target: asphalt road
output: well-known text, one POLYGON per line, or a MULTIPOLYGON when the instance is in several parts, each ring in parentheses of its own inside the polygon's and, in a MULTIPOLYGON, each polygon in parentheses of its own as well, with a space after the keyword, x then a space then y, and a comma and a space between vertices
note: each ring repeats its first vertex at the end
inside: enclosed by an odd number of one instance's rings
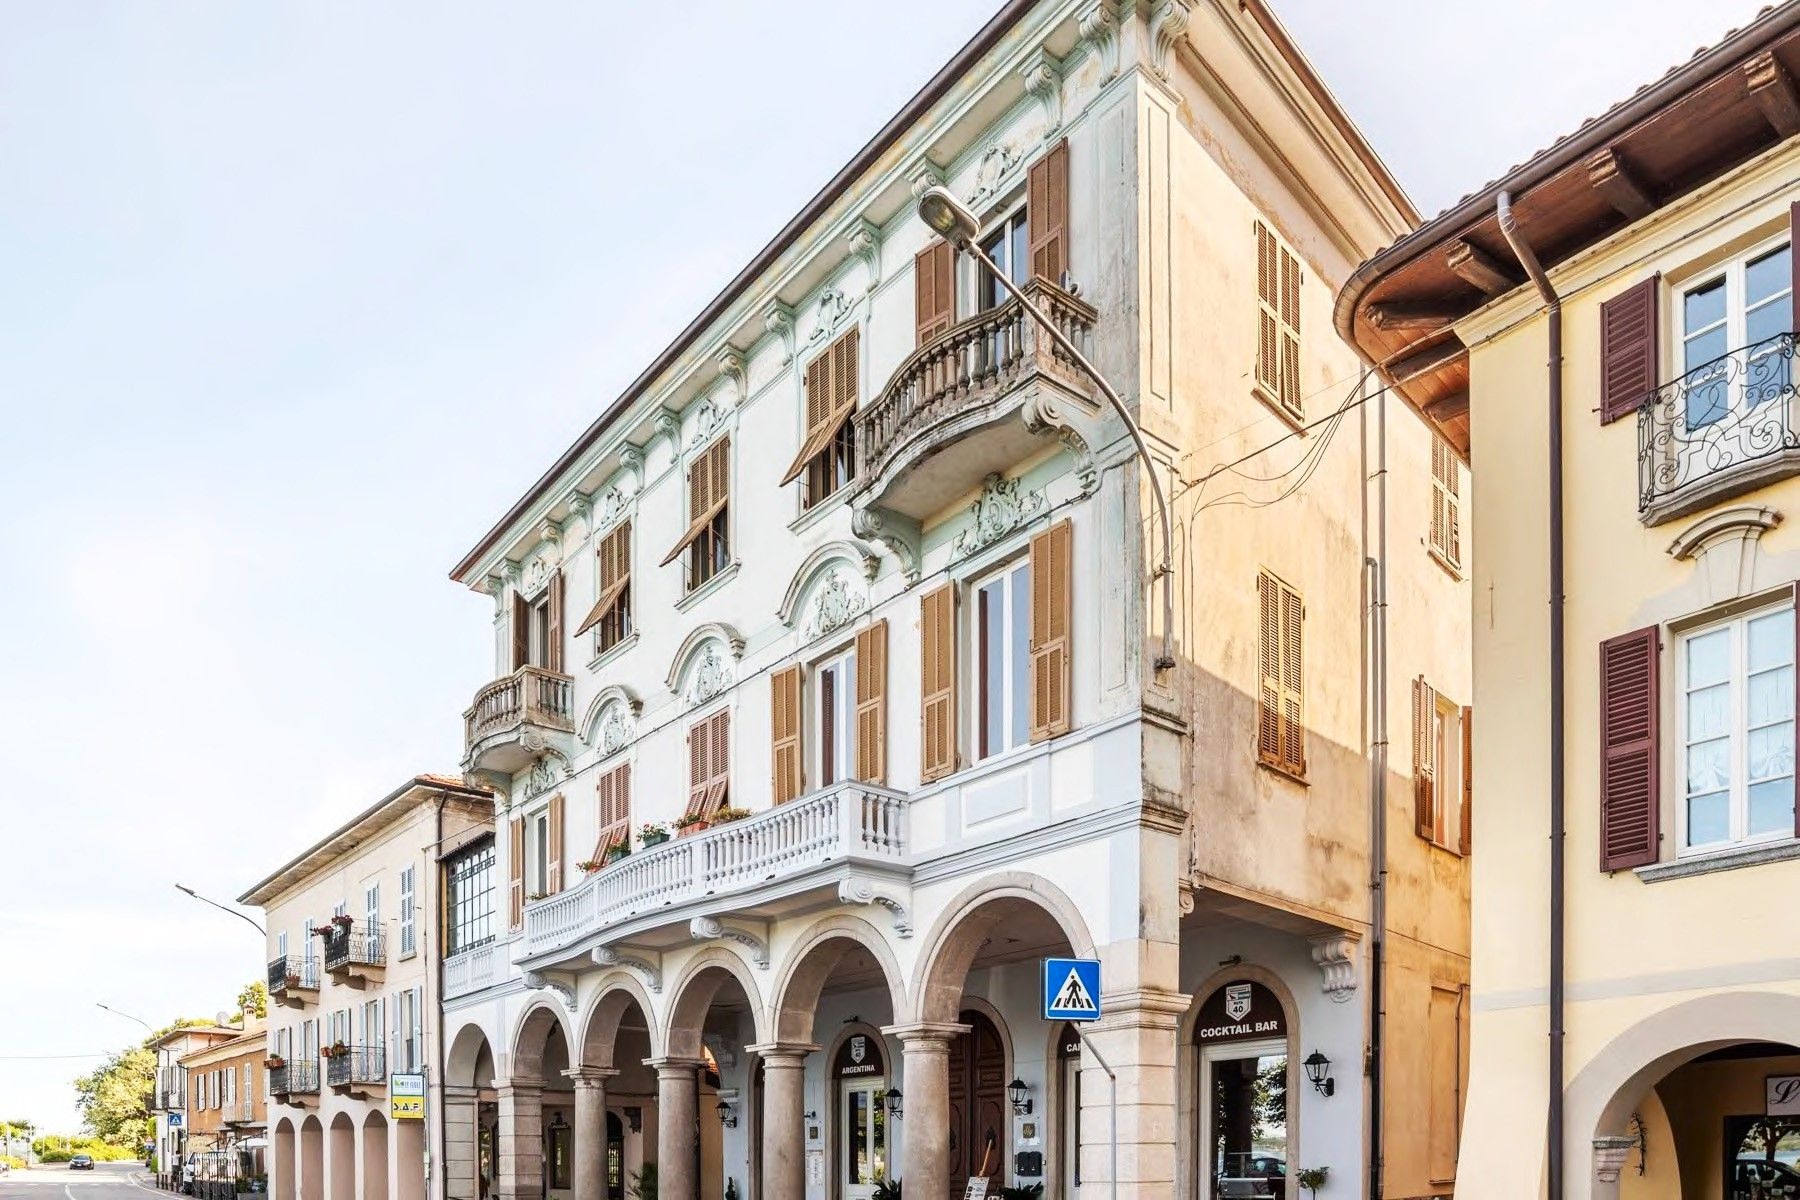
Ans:
POLYGON ((169 1193, 158 1193, 150 1183, 141 1163, 101 1163, 92 1171, 70 1171, 65 1164, 51 1164, 28 1170, 15 1170, 0 1176, 0 1200, 146 1200, 149 1193, 168 1197, 169 1193))

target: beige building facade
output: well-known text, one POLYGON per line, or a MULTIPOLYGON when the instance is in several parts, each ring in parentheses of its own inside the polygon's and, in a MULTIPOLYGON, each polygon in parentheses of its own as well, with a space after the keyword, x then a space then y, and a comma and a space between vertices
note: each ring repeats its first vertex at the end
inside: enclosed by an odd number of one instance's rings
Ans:
POLYGON ((443 1104, 441 1053, 434 1016, 439 1006, 441 858, 492 832, 492 795, 453 777, 417 776, 250 888, 238 902, 262 908, 268 933, 270 1016, 267 1022, 268 1190, 274 1200, 424 1200, 444 1194, 427 1188, 443 1104), (389 1087, 394 1075, 423 1075, 428 1082, 426 1116, 416 1119, 396 1116, 389 1087))
POLYGON ((1465 460, 1404 406, 1385 401, 1331 327, 1331 299, 1358 262, 1411 227, 1413 211, 1265 6, 1252 0, 1009 2, 454 566, 454 579, 491 600, 492 679, 472 681, 464 770, 500 796, 494 839, 448 859, 444 1014, 447 1195, 620 1200, 654 1170, 660 1200, 865 1200, 894 1178, 915 1198, 960 1196, 972 1178, 1069 1197, 1298 1196, 1302 1168, 1327 1170, 1332 1188, 1409 1198, 1453 1191, 1467 1040, 1470 695, 1465 460), (1092 1025, 1043 1019, 1045 958, 1099 959, 1092 1025), (1014 297, 972 251, 937 239, 916 215, 919 198, 940 185, 975 214, 977 246, 1026 294, 1014 297), (1033 313, 1056 325, 1116 384, 1170 510, 1169 540, 1131 429, 1033 313))
POLYGON ((1339 324, 1429 418, 1473 451, 1474 792, 1473 1045, 1459 1192, 1466 1196, 1758 1198, 1795 1193, 1800 1178, 1800 964, 1781 916, 1800 877, 1794 797, 1795 590, 1800 574, 1794 378, 1794 203, 1800 199, 1800 115, 1792 75, 1800 49, 1800 9, 1787 3, 1762 16, 1364 265, 1340 296, 1339 324))

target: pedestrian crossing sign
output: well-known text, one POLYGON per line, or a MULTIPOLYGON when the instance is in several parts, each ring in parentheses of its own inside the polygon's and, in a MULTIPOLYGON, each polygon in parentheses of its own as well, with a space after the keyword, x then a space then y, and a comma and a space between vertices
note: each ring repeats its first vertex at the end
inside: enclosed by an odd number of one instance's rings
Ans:
POLYGON ((1043 1017, 1047 1020, 1081 1022, 1098 1020, 1100 1016, 1100 963, 1096 960, 1065 958, 1050 958, 1043 961, 1043 1017))

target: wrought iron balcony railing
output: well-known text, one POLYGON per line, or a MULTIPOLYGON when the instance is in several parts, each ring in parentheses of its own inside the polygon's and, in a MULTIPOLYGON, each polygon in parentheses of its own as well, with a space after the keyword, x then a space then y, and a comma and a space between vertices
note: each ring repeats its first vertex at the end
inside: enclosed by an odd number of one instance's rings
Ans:
POLYGON ((283 1066, 271 1069, 269 1073, 269 1084, 271 1093, 277 1096, 304 1095, 315 1095, 320 1091, 319 1064, 314 1060, 289 1061, 283 1066))
POLYGON ((1730 494, 1752 488, 1800 469, 1800 434, 1795 425, 1795 334, 1785 333, 1726 355, 1650 393, 1639 409, 1639 513, 1652 522, 1694 511, 1730 494))
POLYGON ((326 1059, 326 1083, 335 1088, 361 1084, 386 1084, 384 1049, 377 1046, 350 1046, 343 1051, 326 1059))
POLYGON ((325 969, 329 972, 337 972, 356 966, 382 966, 385 962, 384 936, 378 925, 343 925, 335 922, 326 926, 323 932, 325 969))
POLYGON ((319 985, 318 959, 288 953, 269 961, 267 973, 267 984, 269 992, 274 995, 302 989, 317 989, 319 985))

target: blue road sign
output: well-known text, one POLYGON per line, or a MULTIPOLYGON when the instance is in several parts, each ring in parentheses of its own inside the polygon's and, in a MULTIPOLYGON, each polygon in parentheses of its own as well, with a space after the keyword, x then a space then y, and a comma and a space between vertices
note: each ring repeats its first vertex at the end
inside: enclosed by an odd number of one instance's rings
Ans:
POLYGON ((1099 1020, 1100 1015, 1100 963, 1096 960, 1065 958, 1050 958, 1043 961, 1043 1017, 1047 1020, 1082 1022, 1099 1020))

